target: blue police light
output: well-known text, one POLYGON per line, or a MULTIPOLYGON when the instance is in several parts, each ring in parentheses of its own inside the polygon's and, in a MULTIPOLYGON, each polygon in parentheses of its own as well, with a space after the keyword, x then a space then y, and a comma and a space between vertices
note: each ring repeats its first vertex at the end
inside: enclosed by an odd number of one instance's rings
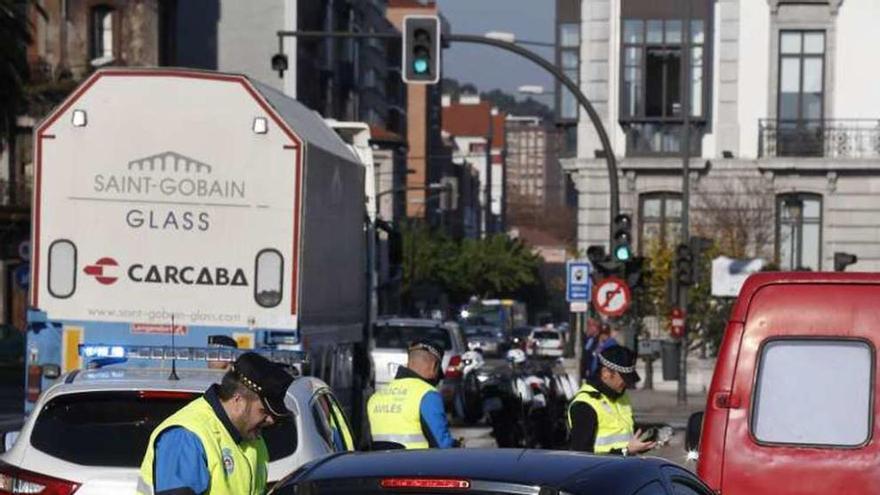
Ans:
POLYGON ((125 357, 125 348, 121 346, 91 345, 82 345, 80 348, 80 355, 87 358, 121 358, 125 357))

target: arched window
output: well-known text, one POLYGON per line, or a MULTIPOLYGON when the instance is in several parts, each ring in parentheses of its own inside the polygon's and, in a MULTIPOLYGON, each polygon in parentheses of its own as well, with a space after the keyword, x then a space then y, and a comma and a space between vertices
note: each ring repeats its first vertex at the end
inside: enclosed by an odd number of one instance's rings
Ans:
POLYGON ((797 270, 804 269, 821 270, 822 197, 818 194, 798 193, 790 193, 777 196, 777 222, 776 251, 781 270, 797 270))
POLYGON ((52 243, 49 248, 48 265, 48 290, 51 295, 56 298, 62 299, 70 297, 74 293, 76 286, 76 277, 77 251, 75 246, 70 240, 57 240, 52 243))
POLYGON ((283 294, 283 258, 279 251, 272 249, 264 249, 258 253, 256 258, 255 269, 254 296, 257 303, 261 306, 267 308, 275 307, 281 302, 283 294))
POLYGON ((91 15, 90 59, 94 61, 98 59, 105 63, 112 61, 114 55, 115 29, 117 21, 114 8, 104 5, 92 7, 91 15))

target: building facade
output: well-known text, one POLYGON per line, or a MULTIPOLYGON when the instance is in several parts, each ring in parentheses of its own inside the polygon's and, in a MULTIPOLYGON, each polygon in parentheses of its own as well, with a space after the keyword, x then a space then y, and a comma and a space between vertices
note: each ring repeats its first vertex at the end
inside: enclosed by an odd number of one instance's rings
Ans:
POLYGON ((557 141, 555 132, 538 116, 518 116, 508 115, 505 121, 505 133, 507 145, 506 164, 506 189, 505 193, 508 203, 515 202, 541 210, 546 206, 562 206, 564 202, 564 179, 557 158, 557 141))
MULTIPOLYGON (((880 94, 873 87, 872 47, 880 36, 873 24, 880 14, 880 3, 837 0, 583 0, 580 25, 580 87, 594 105, 609 134, 618 163, 621 209, 633 216, 638 250, 644 252, 653 240, 674 244, 681 233, 681 208, 690 210, 690 234, 703 234, 720 241, 727 251, 742 257, 760 256, 784 269, 832 270, 835 251, 856 254, 860 260, 852 269, 862 271, 880 269, 880 198, 880 94), (682 154, 690 141, 689 203, 682 204, 682 154)), ((583 114, 578 125, 578 157, 562 161, 575 180, 579 202, 578 249, 608 242, 609 208, 608 175, 596 132, 583 114)))

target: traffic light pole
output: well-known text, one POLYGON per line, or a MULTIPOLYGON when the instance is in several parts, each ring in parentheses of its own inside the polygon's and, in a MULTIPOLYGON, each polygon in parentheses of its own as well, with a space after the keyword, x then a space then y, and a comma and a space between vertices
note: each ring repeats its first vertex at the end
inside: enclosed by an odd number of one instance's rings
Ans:
MULTIPOLYGON (((691 89, 692 79, 690 75, 691 65, 690 47, 691 43, 691 20, 692 16, 691 7, 691 0, 687 0, 684 31, 684 55, 682 59, 682 68, 685 75, 685 83, 682 89, 683 108, 682 179, 682 207, 681 230, 681 243, 689 246, 689 207, 690 185, 689 176, 691 144, 691 89)), ((688 286, 681 286, 679 290, 679 305, 685 310, 684 327, 681 339, 680 367, 677 394, 677 403, 682 404, 687 404, 687 376, 688 326, 687 322, 688 310, 688 286)))
MULTIPOLYGON (((619 213, 619 185, 616 160, 608 135, 597 112, 589 100, 575 83, 562 72, 558 67, 539 55, 514 43, 478 35, 456 34, 444 34, 441 42, 456 42, 488 45, 511 52, 527 59, 540 66, 552 75, 575 96, 579 103, 586 111, 599 137, 606 164, 609 177, 610 208, 609 225, 609 246, 612 239, 612 232, 614 220, 619 213)), ((278 31, 279 56, 284 54, 283 38, 288 37, 311 38, 364 38, 397 39, 401 35, 394 33, 365 33, 343 32, 309 31, 278 31)), ((278 69, 280 74, 283 70, 278 69)))

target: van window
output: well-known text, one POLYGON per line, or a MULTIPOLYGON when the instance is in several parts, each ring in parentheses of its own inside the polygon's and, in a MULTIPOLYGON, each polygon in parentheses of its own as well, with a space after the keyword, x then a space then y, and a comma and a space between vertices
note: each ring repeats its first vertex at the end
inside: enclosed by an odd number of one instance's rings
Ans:
POLYGON ((777 340, 765 345, 760 356, 752 422, 753 433, 759 442, 835 446, 858 446, 868 441, 871 421, 873 358, 871 347, 866 342, 838 340, 777 340))

